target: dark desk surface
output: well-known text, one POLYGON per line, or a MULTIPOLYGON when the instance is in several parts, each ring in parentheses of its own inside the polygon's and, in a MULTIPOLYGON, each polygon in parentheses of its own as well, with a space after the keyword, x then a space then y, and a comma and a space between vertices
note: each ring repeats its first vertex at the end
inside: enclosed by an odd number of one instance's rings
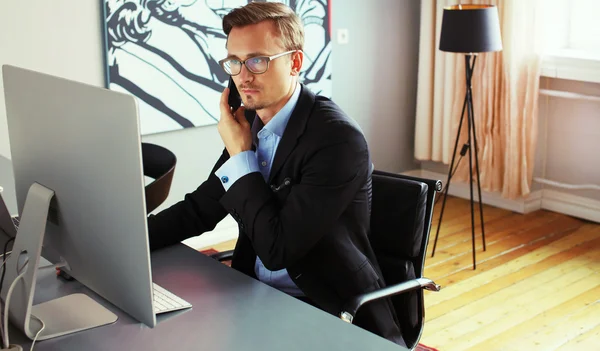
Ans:
MULTIPOLYGON (((149 328, 133 319, 108 303, 77 282, 64 282, 53 275, 40 270, 34 304, 74 292, 85 292, 120 317, 115 324, 36 343, 35 350, 41 351, 60 350, 221 350, 301 351, 334 350, 355 351, 376 350, 406 350, 397 345, 328 314, 242 274, 184 245, 175 246, 152 253, 153 278, 155 282, 193 304, 192 309, 159 316, 156 328, 149 328)), ((11 343, 19 343, 28 351, 30 342, 18 331, 11 327, 11 343)))

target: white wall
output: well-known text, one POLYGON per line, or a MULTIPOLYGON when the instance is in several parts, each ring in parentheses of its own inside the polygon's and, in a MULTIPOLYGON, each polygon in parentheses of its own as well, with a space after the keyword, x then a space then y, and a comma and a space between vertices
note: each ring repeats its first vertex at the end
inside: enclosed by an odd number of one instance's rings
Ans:
MULTIPOLYGON (((38 0, 34 1, 2 1, 0 13, 0 64, 12 64, 100 86, 103 81, 103 72, 101 68, 102 56, 100 12, 100 1, 72 1, 68 0, 52 1, 38 0)), ((10 153, 4 103, 4 93, 0 97, 0 155, 9 157, 10 153)), ((0 79, 0 90, 3 90, 3 83, 0 79)))
MULTIPOLYGON (((554 181, 576 185, 587 184, 594 184, 600 186, 600 102, 541 95, 540 100, 539 120, 540 126, 538 156, 535 175, 554 181)), ((577 93, 600 97, 600 84, 542 77, 539 88, 577 93)), ((573 195, 600 201, 600 190, 571 190, 544 184, 543 188, 557 190, 573 195)))
POLYGON ((333 44, 333 99, 361 125, 369 143, 376 168, 394 172, 406 171, 415 168, 414 153, 414 141, 419 35, 420 2, 411 0, 333 0, 332 23, 334 40, 338 28, 349 28, 349 43, 345 45, 333 44))
MULTIPOLYGON (((333 99, 352 117, 357 120, 365 132, 377 168, 390 171, 401 171, 414 168, 413 149, 419 19, 419 2, 408 0, 352 0, 332 1, 332 24, 334 41, 337 28, 348 28, 350 43, 343 45, 333 44, 333 99)), ((104 86, 104 65, 100 0, 31 0, 3 2, 0 13, 0 64, 11 64, 99 86, 104 86)), ((170 196, 159 210, 176 202, 186 193, 194 189, 206 178, 222 149, 222 143, 215 126, 144 136, 143 140, 167 147, 177 155, 178 161, 170 196)), ((10 152, 3 92, 0 96, 0 157, 10 158, 10 152)), ((0 92, 4 89, 0 79, 0 92)))

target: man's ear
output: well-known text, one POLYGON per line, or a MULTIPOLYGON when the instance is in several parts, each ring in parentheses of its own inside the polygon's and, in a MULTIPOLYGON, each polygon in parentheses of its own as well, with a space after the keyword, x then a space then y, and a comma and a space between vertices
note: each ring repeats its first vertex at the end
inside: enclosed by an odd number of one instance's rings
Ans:
POLYGON ((291 75, 294 76, 298 76, 302 68, 303 60, 304 56, 302 51, 300 50, 299 50, 291 54, 292 56, 292 66, 291 75))

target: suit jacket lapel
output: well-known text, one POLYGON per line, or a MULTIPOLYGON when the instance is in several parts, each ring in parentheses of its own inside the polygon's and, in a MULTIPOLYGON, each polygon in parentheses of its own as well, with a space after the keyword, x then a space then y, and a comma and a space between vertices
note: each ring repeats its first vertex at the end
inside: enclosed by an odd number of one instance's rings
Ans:
POLYGON ((277 149, 269 177, 269 183, 271 183, 273 179, 277 174, 287 158, 294 148, 296 146, 297 140, 304 132, 308 118, 315 102, 315 95, 302 84, 300 86, 302 90, 295 108, 293 111, 277 149))

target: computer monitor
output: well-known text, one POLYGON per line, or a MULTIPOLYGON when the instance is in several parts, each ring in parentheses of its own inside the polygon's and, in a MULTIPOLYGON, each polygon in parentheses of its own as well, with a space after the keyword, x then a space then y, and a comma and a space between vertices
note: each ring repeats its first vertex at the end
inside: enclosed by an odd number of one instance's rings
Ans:
POLYGON ((2 196, 2 189, 0 186, 0 232, 7 236, 7 238, 14 238, 16 235, 16 228, 14 220, 11 216, 2 196))
MULTIPOLYGON (((70 301, 58 299, 31 307, 42 236, 45 258, 54 263, 64 261, 69 274, 114 305, 149 327, 154 327, 157 322, 154 311, 143 172, 137 102, 133 96, 5 64, 2 69, 10 144, 19 213, 21 218, 19 230, 13 248, 13 253, 7 262, 5 287, 26 269, 27 273, 16 283, 10 299, 10 319, 32 339, 40 328, 39 318, 47 324, 39 336, 41 340, 113 322, 117 316, 93 301, 84 301, 81 296, 70 301), (102 319, 78 325, 76 319, 85 316, 102 319), (30 260, 25 269, 23 256, 30 260), (71 318, 69 313, 79 313, 79 317, 71 318)), ((9 289, 5 288, 1 298, 6 298, 9 289)))

